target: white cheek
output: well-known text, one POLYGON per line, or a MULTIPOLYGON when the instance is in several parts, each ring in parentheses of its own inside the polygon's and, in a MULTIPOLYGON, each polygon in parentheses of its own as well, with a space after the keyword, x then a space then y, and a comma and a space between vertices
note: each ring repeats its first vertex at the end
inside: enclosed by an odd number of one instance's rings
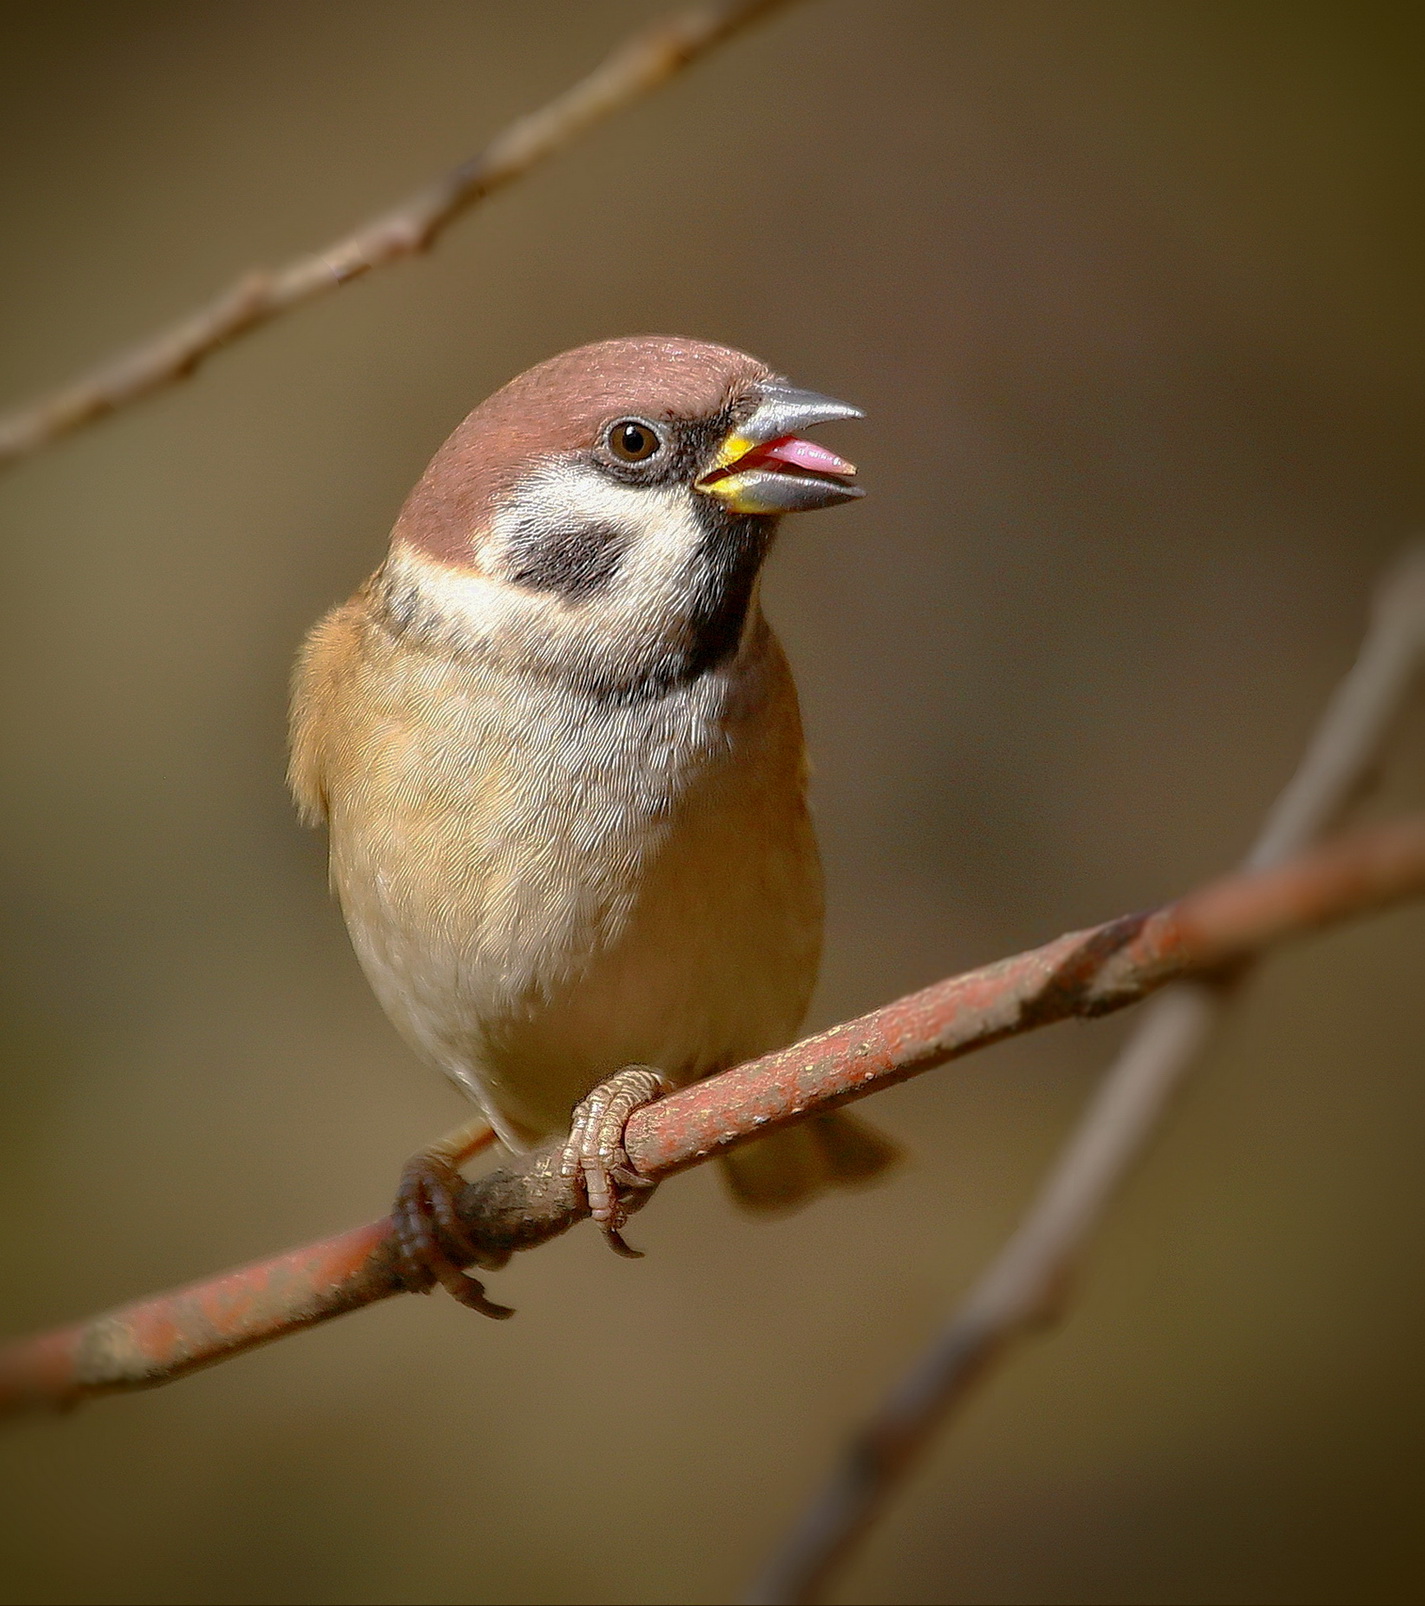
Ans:
POLYGON ((690 488, 677 486, 637 487, 621 485, 589 464, 550 464, 524 481, 494 516, 486 549, 489 573, 445 567, 407 548, 395 548, 386 568, 392 579, 414 582, 450 632, 467 643, 549 664, 562 659, 596 659, 624 665, 655 655, 684 636, 699 552, 704 534, 690 488), (622 537, 622 558, 608 585, 591 596, 572 601, 512 583, 500 575, 516 540, 525 541, 542 529, 554 533, 568 524, 573 508, 581 520, 604 524, 622 537))
POLYGON ((567 524, 573 509, 578 517, 624 530, 632 537, 665 521, 676 505, 685 502, 690 493, 682 487, 640 487, 621 484, 589 463, 552 462, 532 473, 520 482, 496 513, 490 530, 499 546, 519 528, 540 527, 555 530, 567 524))
POLYGON ((526 540, 531 530, 555 532, 568 524, 573 509, 579 519, 606 526, 623 537, 623 556, 613 580, 596 597, 570 604, 556 601, 558 616, 569 631, 630 632, 641 637, 650 630, 675 629, 681 624, 703 531, 694 506, 695 491, 683 486, 623 486, 589 464, 551 464, 523 482, 497 514, 492 524, 493 551, 503 555, 516 535, 526 540))

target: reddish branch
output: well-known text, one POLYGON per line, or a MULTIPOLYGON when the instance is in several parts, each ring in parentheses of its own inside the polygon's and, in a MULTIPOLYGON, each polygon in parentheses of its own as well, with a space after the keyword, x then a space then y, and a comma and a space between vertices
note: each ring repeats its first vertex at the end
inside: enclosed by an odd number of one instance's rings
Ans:
POLYGON ((591 72, 551 102, 511 123, 481 152, 349 234, 278 269, 250 271, 199 309, 135 348, 103 364, 66 386, 0 418, 0 466, 46 446, 75 430, 189 375, 219 348, 302 303, 331 292, 376 267, 389 265, 426 251, 459 215, 522 175, 612 113, 661 85, 695 60, 791 0, 724 0, 676 12, 631 35, 591 72))
MULTIPOLYGON (((1278 867, 1226 878, 1152 913, 1124 917, 938 984, 781 1051, 681 1090, 635 1114, 628 1131, 629 1159, 648 1179, 660 1179, 783 1125, 868 1095, 995 1041, 1073 1016, 1096 1016, 1127 1006, 1174 979, 1219 974, 1278 941, 1425 893, 1425 815, 1349 836, 1278 867)), ((70 1403, 88 1395, 155 1385, 270 1340, 401 1291, 388 1223, 383 1221, 62 1330, 18 1341, 0 1353, 0 1408, 70 1403)), ((568 1229, 587 1212, 559 1171, 559 1145, 551 1145, 467 1186, 460 1211, 487 1264, 495 1265, 568 1229)))

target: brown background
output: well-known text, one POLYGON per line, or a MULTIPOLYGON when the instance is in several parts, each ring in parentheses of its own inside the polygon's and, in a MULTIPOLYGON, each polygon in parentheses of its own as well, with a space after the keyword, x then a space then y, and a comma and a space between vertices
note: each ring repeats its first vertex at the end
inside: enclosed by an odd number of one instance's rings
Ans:
MULTIPOLYGON (((769 593, 804 689, 831 892, 828 959, 813 1021, 824 1024, 950 971, 1180 891, 1241 853, 1356 642, 1373 574, 1422 519, 1421 10, 1380 4, 828 4, 782 15, 459 226, 431 260, 383 274, 248 340, 186 386, 64 445, 4 479, 0 1276, 7 1330, 65 1319, 378 1214, 403 1157, 461 1113, 453 1093, 406 1054, 366 991, 324 890, 321 842, 296 827, 282 789, 284 676, 302 628, 374 564, 402 495, 453 423, 506 376, 574 342, 645 329, 726 339, 871 413, 833 440, 861 461, 870 499, 789 527, 769 593)), ((585 1229, 495 1279, 519 1318, 486 1324, 444 1300, 399 1300, 161 1391, 23 1425, 0 1441, 5 1599, 65 1602, 721 1601, 736 1593, 840 1439, 1000 1242, 1124 1027, 1114 1021, 1013 1044, 875 1101, 916 1158, 891 1184, 772 1226, 738 1218, 706 1172, 672 1183, 636 1225, 646 1261, 617 1263, 585 1229)), ((1305 945, 1271 964, 1103 1235, 1069 1325, 995 1381, 932 1457, 844 1586, 848 1601, 1388 1601, 1422 1593, 1424 916, 1416 909, 1305 945)), ((0 393, 21 397, 183 310, 243 268, 314 246, 446 165, 588 66, 647 3, 445 4, 11 6, 0 52, 0 393)), ((1403 807, 1425 794, 1418 705, 1374 807, 1403 807)))

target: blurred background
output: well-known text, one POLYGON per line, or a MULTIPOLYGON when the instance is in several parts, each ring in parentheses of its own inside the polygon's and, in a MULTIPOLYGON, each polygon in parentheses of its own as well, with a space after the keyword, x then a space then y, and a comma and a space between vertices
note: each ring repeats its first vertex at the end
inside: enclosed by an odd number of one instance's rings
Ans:
MULTIPOLYGON (((324 886, 323 841, 297 827, 283 789, 285 675, 304 627, 374 567, 402 498, 448 430, 498 383, 562 347, 621 332, 676 332, 734 343, 870 414, 834 440, 862 465, 868 500, 786 529, 767 602, 800 676, 831 895, 827 958, 811 1024, 821 1026, 946 974, 1184 890, 1242 853, 1358 641, 1374 576, 1425 517, 1420 214, 1425 15, 1413 4, 818 3, 776 17, 458 225, 430 259, 375 276, 248 339, 181 386, 20 466, 0 483, 4 596, 0 912, 0 1297, 7 1332, 66 1320, 380 1214, 405 1156, 463 1114, 456 1094, 404 1050, 366 990, 324 886)), ((670 1183, 635 1226, 647 1260, 622 1264, 582 1229, 493 1279, 518 1319, 497 1326, 440 1299, 393 1301, 161 1390, 19 1425, 0 1437, 0 1593, 37 1602, 719 1602, 734 1597, 843 1438, 1003 1239, 1128 1023, 1114 1020, 1017 1041, 874 1101, 915 1158, 886 1186, 770 1225, 734 1214, 709 1170, 670 1183)), ((1425 911, 1415 908, 1299 946, 1268 965, 1101 1237, 1068 1324, 997 1377, 931 1457, 840 1588, 844 1601, 1414 1601, 1424 1591, 1421 1152, 1425 1109, 1425 911)), ((0 395, 19 400, 182 313, 243 270, 319 245, 455 161, 583 71, 654 3, 46 4, 6 5, 0 69, 0 395)), ((1415 704, 1371 808, 1401 809, 1425 796, 1425 709, 1415 704)))

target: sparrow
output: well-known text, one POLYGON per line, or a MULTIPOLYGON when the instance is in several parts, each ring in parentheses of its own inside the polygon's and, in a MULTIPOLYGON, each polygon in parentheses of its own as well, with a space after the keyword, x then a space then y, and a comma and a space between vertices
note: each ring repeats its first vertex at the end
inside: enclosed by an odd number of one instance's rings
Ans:
MULTIPOLYGON (((759 602, 759 579, 781 517, 859 498, 853 465, 798 431, 863 415, 856 407, 795 387, 750 356, 720 345, 674 337, 630 337, 586 345, 538 364, 490 396, 448 437, 403 505, 381 567, 307 636, 293 676, 289 781, 304 820, 328 825, 330 877, 362 969, 398 1032, 473 1099, 480 1117, 407 1162, 393 1210, 402 1269, 411 1288, 443 1287, 487 1314, 507 1314, 460 1265, 480 1260, 454 1214, 462 1161, 494 1139, 518 1152, 568 1129, 564 1164, 614 1248, 640 1193, 620 1141, 630 1113, 659 1094, 793 1041, 818 974, 823 916, 822 871, 806 798, 807 766, 795 682, 759 602)), ((857 1118, 837 1111, 755 1141, 722 1158, 735 1198, 754 1211, 790 1207, 830 1184, 866 1181, 894 1160, 895 1145, 857 1118)))

